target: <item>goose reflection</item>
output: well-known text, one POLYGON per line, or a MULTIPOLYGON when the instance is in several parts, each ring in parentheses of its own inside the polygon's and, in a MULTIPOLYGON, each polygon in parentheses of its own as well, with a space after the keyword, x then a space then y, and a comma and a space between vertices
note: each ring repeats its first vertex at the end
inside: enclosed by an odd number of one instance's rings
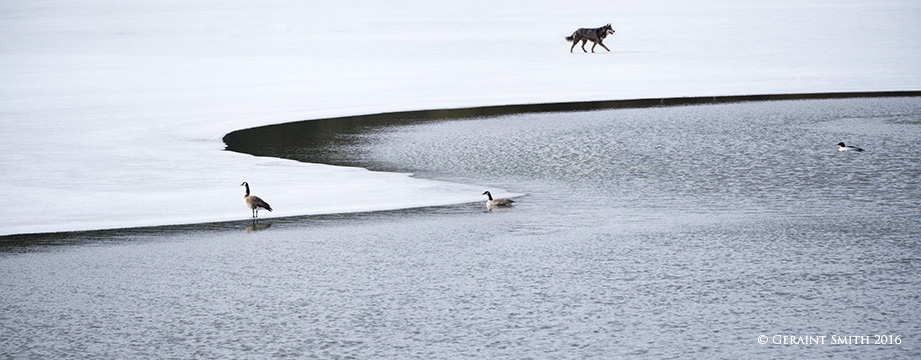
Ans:
POLYGON ((248 226, 242 230, 246 233, 251 233, 253 232, 265 230, 271 227, 272 223, 258 223, 254 221, 251 225, 248 226))

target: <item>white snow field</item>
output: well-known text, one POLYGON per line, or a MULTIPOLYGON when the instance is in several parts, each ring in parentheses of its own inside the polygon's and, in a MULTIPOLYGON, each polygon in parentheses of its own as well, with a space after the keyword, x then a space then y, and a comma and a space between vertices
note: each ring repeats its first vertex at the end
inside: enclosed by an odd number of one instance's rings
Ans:
POLYGON ((3 200, 0 235, 249 219, 251 211, 242 204, 243 180, 276 209, 264 217, 406 208, 483 200, 484 184, 452 184, 396 174, 251 156, 223 150, 222 136, 233 130, 282 122, 394 111, 508 104, 694 96, 921 89, 921 2, 915 0, 659 1, 398 1, 342 0, 332 1, 102 0, 3 0, 0 5, 0 196, 3 200), (563 39, 577 28, 602 26, 610 21, 617 32, 604 42, 613 51, 586 55, 563 39))

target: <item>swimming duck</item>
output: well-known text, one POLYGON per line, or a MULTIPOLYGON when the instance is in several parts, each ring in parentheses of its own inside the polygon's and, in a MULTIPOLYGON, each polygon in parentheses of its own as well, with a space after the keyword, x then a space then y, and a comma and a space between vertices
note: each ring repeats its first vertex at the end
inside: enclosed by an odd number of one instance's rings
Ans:
POLYGON ((837 144, 839 147, 838 151, 855 151, 860 152, 864 151, 863 149, 855 146, 846 146, 844 142, 840 142, 837 144))

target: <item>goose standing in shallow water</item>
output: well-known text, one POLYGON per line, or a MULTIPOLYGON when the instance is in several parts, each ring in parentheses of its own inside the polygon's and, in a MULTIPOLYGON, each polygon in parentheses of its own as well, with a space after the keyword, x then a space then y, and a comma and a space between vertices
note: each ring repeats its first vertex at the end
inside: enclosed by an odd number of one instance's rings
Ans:
POLYGON ((251 196, 249 186, 247 182, 243 182, 240 186, 245 186, 246 190, 244 197, 245 204, 252 210, 253 214, 253 219, 256 219, 258 215, 259 208, 267 210, 271 212, 272 210, 271 206, 266 202, 257 196, 251 196))
POLYGON ((512 206, 513 200, 507 199, 494 199, 489 191, 485 191, 482 195, 486 195, 488 198, 486 205, 488 210, 492 210, 493 208, 508 207, 512 206))
POLYGON ((855 146, 846 146, 844 142, 840 142, 837 144, 839 147, 838 151, 855 151, 860 152, 864 151, 863 149, 855 146))

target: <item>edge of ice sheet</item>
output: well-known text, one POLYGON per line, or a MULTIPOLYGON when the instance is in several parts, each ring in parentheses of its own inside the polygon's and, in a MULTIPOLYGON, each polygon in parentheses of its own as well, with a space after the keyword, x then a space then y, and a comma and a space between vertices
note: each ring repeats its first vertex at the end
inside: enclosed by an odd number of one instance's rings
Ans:
POLYGON ((241 182, 249 181, 253 191, 279 210, 262 216, 388 209, 453 202, 480 201, 483 187, 427 181, 409 176, 254 157, 222 151, 221 136, 236 129, 298 120, 397 111, 531 103, 663 97, 843 91, 910 90, 921 88, 920 3, 912 0, 873 2, 854 0, 817 4, 792 0, 740 2, 721 1, 685 2, 676 0, 615 2, 590 0, 562 6, 552 2, 453 2, 351 0, 322 3, 282 0, 248 4, 214 2, 10 0, 0 4, 0 155, 0 197, 8 202, 0 216, 0 234, 42 232, 247 219, 250 211, 243 206, 241 182), (617 33, 605 41, 612 53, 571 54, 564 38, 577 28, 596 26, 612 22, 617 33))

